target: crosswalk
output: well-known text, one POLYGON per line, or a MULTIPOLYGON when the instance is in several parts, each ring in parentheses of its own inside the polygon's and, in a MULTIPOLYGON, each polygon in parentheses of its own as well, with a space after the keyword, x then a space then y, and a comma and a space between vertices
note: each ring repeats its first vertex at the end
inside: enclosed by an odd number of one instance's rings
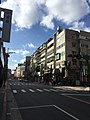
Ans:
POLYGON ((14 89, 11 91, 15 94, 19 93, 20 92, 24 93, 29 92, 33 93, 38 92, 59 92, 57 90, 53 89, 45 89, 47 88, 43 89, 38 89, 40 88, 32 89, 30 88, 26 90, 23 89, 19 90, 14 89))
POLYGON ((70 92, 77 93, 79 92, 74 90, 71 90, 67 89, 69 90, 61 88, 58 89, 53 87, 45 88, 38 88, 39 85, 37 85, 37 88, 36 85, 37 84, 32 83, 28 83, 16 82, 12 82, 8 84, 11 86, 20 86, 22 88, 22 86, 26 86, 25 85, 29 87, 25 87, 28 89, 23 88, 23 89, 20 90, 20 89, 17 90, 13 88, 13 90, 12 90, 14 94, 16 94, 20 92, 25 93, 31 93, 29 92, 33 93, 40 92, 40 93, 47 92, 55 92, 68 93, 70 92), (32 85, 35 86, 36 88, 33 88, 31 87, 32 85))
POLYGON ((17 86, 22 85, 34 85, 31 83, 9 83, 10 87, 11 86, 13 85, 14 86, 17 85, 15 86, 19 85, 17 86))

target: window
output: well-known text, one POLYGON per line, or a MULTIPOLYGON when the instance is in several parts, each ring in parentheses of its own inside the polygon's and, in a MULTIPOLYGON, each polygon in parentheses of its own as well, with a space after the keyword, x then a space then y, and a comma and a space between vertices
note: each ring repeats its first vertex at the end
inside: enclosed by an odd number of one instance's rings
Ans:
POLYGON ((77 60, 75 59, 73 59, 72 62, 73 65, 77 65, 77 60))
POLYGON ((63 47, 64 45, 65 47, 65 43, 64 43, 60 45, 56 48, 57 50, 63 47))
POLYGON ((76 51, 72 51, 72 55, 76 55, 78 53, 76 51))
POLYGON ((72 42, 72 47, 76 47, 76 43, 74 42, 72 42))
POLYGON ((54 44, 53 42, 49 47, 48 45, 48 49, 52 47, 54 44))

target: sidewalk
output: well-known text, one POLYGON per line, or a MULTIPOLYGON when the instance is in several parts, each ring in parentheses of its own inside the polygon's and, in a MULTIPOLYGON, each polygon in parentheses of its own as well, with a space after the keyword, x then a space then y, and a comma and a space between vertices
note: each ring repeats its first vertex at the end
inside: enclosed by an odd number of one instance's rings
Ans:
POLYGON ((6 93, 6 88, 5 87, 1 87, 0 90, 0 120, 5 120, 5 111, 6 107, 5 109, 6 105, 5 107, 6 95, 5 91, 6 93))
POLYGON ((90 91, 90 87, 86 87, 78 86, 73 87, 71 86, 54 86, 54 88, 61 89, 71 90, 82 91, 90 91))

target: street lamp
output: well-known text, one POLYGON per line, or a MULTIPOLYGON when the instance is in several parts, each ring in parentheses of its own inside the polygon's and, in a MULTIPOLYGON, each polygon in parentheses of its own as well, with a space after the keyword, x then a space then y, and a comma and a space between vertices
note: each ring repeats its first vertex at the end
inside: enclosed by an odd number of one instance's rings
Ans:
POLYGON ((4 71, 5 74, 4 79, 4 84, 3 82, 4 86, 5 88, 5 83, 8 78, 8 56, 9 58, 11 53, 12 54, 16 52, 6 52, 5 54, 5 58, 4 71))

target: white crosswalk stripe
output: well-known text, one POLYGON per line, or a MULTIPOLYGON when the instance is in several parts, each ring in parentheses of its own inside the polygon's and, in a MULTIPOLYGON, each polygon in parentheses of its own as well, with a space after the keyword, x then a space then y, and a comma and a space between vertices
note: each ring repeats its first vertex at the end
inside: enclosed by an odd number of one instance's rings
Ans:
POLYGON ((51 90, 45 89, 42 90, 49 92, 51 90))
POLYGON ((36 89, 37 91, 42 92, 44 91, 40 89, 36 89))
POLYGON ((49 89, 52 91, 57 92, 57 90, 53 89, 49 89))
POLYGON ((34 90, 30 89, 28 90, 31 92, 36 92, 34 90))
POLYGON ((13 90, 13 93, 17 93, 17 90, 13 90))
POLYGON ((25 93, 26 91, 23 89, 20 90, 25 93))

